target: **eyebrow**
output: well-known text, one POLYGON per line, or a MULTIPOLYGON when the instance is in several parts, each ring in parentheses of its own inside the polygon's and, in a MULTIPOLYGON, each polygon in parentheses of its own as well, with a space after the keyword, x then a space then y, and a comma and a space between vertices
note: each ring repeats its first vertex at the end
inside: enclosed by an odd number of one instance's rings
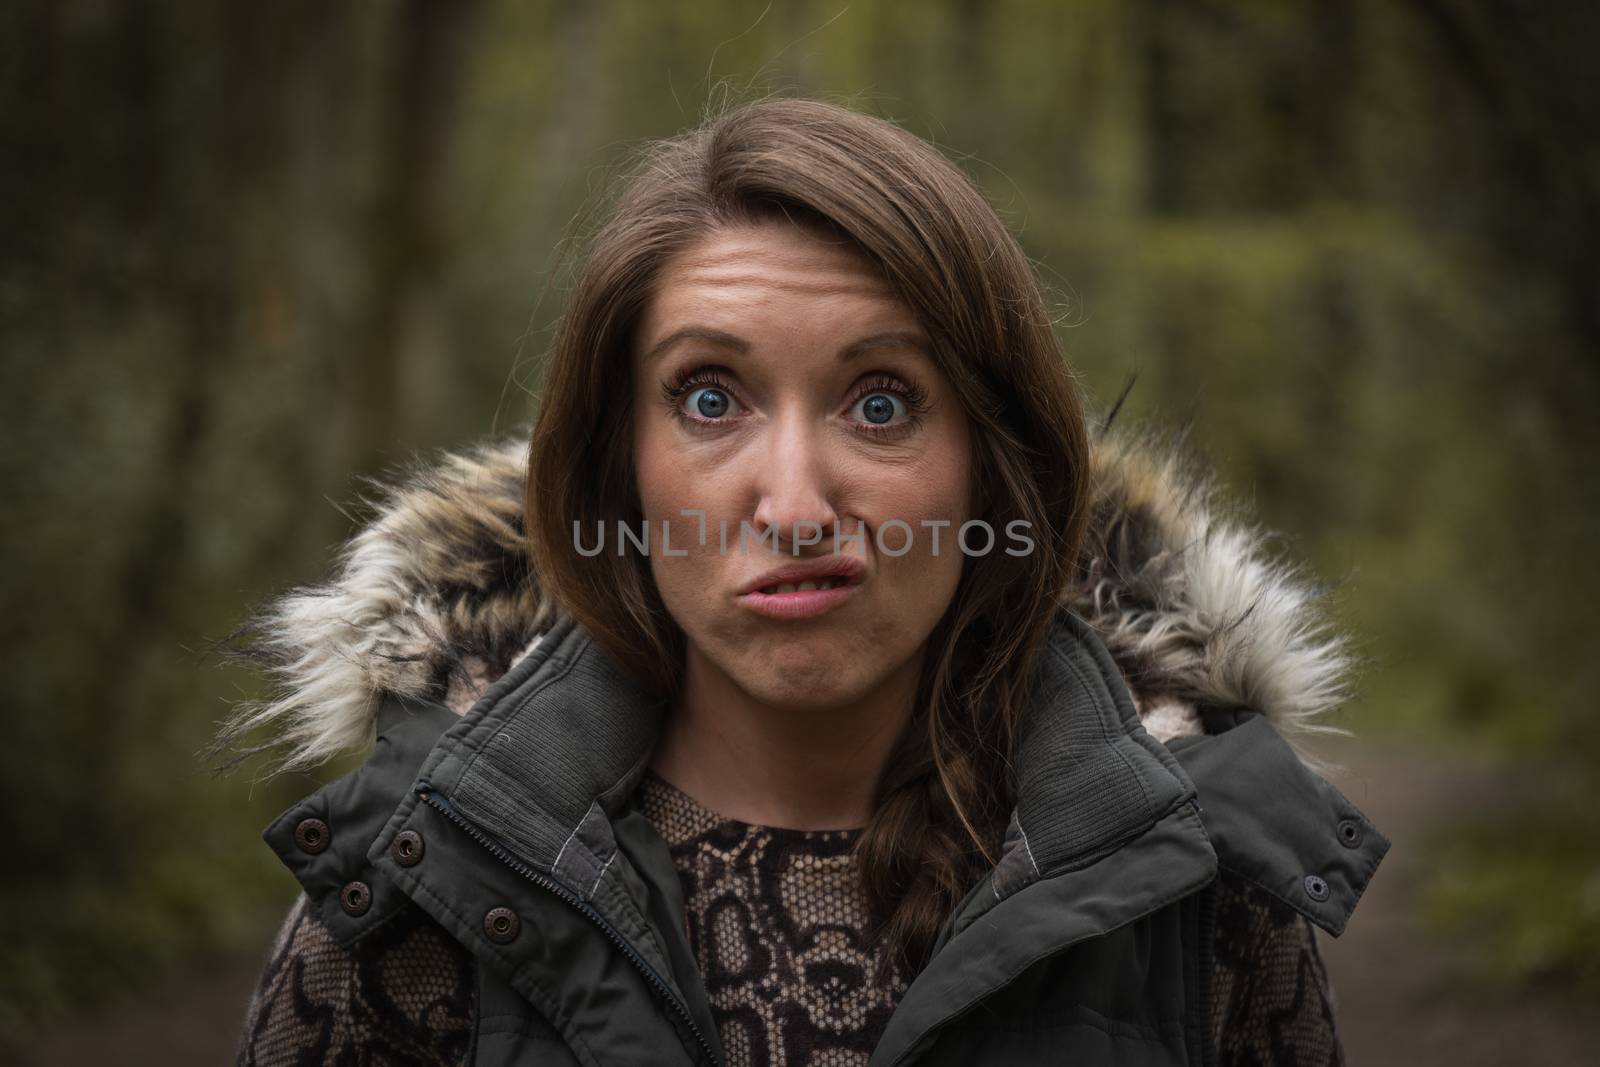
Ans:
MULTIPOLYGON (((726 331, 697 326, 687 326, 674 331, 651 347, 644 357, 645 362, 651 362, 679 343, 689 340, 699 340, 730 349, 741 354, 747 353, 751 346, 749 342, 726 331)), ((845 362, 876 349, 888 347, 909 347, 931 356, 929 341, 925 336, 907 331, 885 331, 856 340, 839 351, 839 361, 845 362)))

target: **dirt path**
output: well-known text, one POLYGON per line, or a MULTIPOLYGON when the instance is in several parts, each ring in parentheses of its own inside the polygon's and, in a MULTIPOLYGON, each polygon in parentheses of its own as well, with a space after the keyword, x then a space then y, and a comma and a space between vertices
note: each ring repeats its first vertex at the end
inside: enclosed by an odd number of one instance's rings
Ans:
MULTIPOLYGON (((1339 1001, 1339 1020, 1349 1063, 1358 1067, 1441 1064, 1457 1067, 1582 1064, 1600 1061, 1600 1020, 1587 1020, 1575 1006, 1545 997, 1510 997, 1473 990, 1460 980, 1465 946, 1444 945, 1423 930, 1415 913, 1416 893, 1424 871, 1420 845, 1430 825, 1493 802, 1495 777, 1458 758, 1442 764, 1436 753, 1357 746, 1331 753, 1350 769, 1334 776, 1341 789, 1385 831, 1394 843, 1344 937, 1323 942, 1339 1001)), ((152 990, 144 1003, 124 1005, 81 1026, 51 1034, 32 1048, 28 1067, 84 1067, 231 1063, 244 1008, 261 960, 253 958, 217 970, 190 984, 152 990)))
POLYGON ((1343 938, 1322 941, 1338 1002, 1338 1017, 1349 1063, 1361 1067, 1436 1064, 1464 1067, 1507 1064, 1554 1065, 1600 1063, 1600 1019, 1586 1018, 1576 1005, 1545 996, 1513 996, 1476 989, 1464 979, 1469 943, 1447 944, 1423 929, 1416 908, 1419 887, 1426 872, 1422 845, 1430 828, 1491 805, 1508 784, 1461 756, 1441 762, 1437 753, 1352 746, 1335 754, 1350 770, 1333 776, 1338 786, 1392 839, 1393 847, 1381 865, 1343 938))

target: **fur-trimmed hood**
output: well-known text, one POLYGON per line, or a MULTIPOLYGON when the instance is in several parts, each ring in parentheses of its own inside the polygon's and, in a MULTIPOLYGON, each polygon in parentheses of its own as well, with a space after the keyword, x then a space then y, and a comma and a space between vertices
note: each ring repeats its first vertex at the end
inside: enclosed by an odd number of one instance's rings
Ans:
MULTIPOLYGON (((369 482, 363 526, 341 549, 330 577, 266 602, 233 636, 234 645, 266 669, 275 687, 268 699, 239 707, 218 743, 249 753, 278 749, 280 769, 304 768, 371 745, 379 703, 385 694, 444 701, 459 713, 538 641, 556 614, 535 584, 523 532, 522 507, 528 435, 524 432, 447 453, 369 482), (237 743, 260 728, 271 736, 251 747, 237 743)), ((1211 472, 1187 449, 1183 434, 1111 427, 1109 419, 1092 434, 1094 503, 1078 581, 1063 602, 1097 631, 1125 676, 1146 729, 1160 740, 1204 732, 1206 715, 1245 709, 1261 713, 1291 742, 1310 732, 1337 732, 1325 718, 1347 696, 1354 658, 1325 615, 1326 587, 1309 579, 1297 564, 1268 552, 1266 532, 1239 508, 1226 503, 1211 472)))

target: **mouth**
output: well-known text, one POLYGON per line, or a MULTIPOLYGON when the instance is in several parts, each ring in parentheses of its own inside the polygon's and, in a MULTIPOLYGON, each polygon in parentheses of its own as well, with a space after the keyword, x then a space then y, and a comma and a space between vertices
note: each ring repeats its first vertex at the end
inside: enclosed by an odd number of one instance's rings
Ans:
POLYGON ((810 618, 832 610, 853 597, 860 588, 860 584, 843 578, 804 581, 797 583, 782 583, 745 593, 738 598, 742 604, 759 615, 782 620, 810 618))
POLYGON ((833 610, 856 596, 864 581, 865 575, 859 565, 845 567, 846 573, 829 574, 807 577, 776 575, 780 580, 760 580, 762 584, 749 586, 737 599, 746 608, 765 617, 782 620, 811 618, 833 610))

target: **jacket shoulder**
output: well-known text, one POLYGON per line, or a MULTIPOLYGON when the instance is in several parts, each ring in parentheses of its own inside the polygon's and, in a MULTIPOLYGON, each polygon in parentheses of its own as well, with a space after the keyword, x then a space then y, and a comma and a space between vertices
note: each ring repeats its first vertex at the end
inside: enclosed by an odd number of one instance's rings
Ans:
POLYGON ((1219 733, 1177 737, 1165 743, 1195 787, 1202 822, 1216 852, 1220 870, 1302 916, 1334 936, 1340 935, 1391 843, 1345 795, 1305 763, 1264 715, 1252 714, 1219 733))
POLYGON ((478 994, 477 968, 473 956, 418 907, 403 908, 356 943, 342 944, 322 921, 310 897, 301 893, 279 929, 248 1006, 237 1058, 240 1067, 265 1067, 312 1062, 390 1062, 432 1067, 454 1067, 470 1062, 478 994))
POLYGON ((410 901, 368 858, 369 847, 410 791, 419 768, 440 736, 460 719, 453 711, 437 703, 388 695, 379 711, 377 743, 365 761, 352 771, 322 786, 284 811, 263 830, 262 837, 299 882, 322 926, 342 945, 351 945, 385 922, 410 901))

